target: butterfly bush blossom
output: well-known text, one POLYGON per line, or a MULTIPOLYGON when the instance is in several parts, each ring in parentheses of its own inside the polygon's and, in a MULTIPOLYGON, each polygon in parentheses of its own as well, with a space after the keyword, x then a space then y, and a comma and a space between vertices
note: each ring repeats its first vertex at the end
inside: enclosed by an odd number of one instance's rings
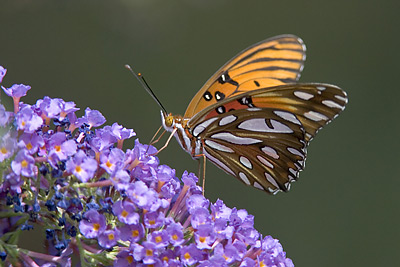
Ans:
MULTIPOLYGON (((245 211, 227 207, 221 199, 212 204, 203 196, 201 187, 197 186, 198 178, 192 173, 184 172, 181 178, 176 177, 175 170, 160 163, 156 156, 157 150, 152 146, 141 144, 137 138, 132 149, 123 150, 123 141, 136 135, 134 131, 117 124, 102 127, 106 120, 99 111, 86 108, 84 116, 77 118, 78 109, 73 102, 66 102, 62 99, 45 97, 32 105, 21 102, 21 97, 25 96, 31 86, 15 84, 8 88, 2 86, 4 93, 13 99, 14 112, 7 111, 0 103, 0 255, 1 265, 48 266, 71 266, 74 261, 79 261, 81 266, 287 266, 293 266, 292 261, 285 254, 279 241, 269 236, 263 237, 254 227, 254 217, 245 211), (37 227, 43 234, 41 247, 46 246, 47 254, 22 248, 23 233, 37 227)), ((7 70, 0 66, 0 83, 7 70)))

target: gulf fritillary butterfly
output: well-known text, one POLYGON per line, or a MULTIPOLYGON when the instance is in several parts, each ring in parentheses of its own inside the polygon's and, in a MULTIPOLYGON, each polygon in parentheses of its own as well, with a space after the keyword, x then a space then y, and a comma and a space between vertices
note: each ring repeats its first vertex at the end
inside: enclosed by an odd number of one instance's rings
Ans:
POLYGON ((337 116, 344 108, 347 102, 347 94, 337 86, 319 83, 297 83, 304 65, 306 48, 302 40, 295 35, 281 35, 260 42, 244 50, 225 64, 211 77, 194 97, 187 108, 184 116, 168 114, 162 111, 162 124, 166 131, 172 132, 170 139, 174 135, 184 150, 188 152, 194 159, 203 155, 217 166, 246 184, 273 194, 290 189, 290 183, 296 180, 305 163, 307 146, 319 130, 337 116))

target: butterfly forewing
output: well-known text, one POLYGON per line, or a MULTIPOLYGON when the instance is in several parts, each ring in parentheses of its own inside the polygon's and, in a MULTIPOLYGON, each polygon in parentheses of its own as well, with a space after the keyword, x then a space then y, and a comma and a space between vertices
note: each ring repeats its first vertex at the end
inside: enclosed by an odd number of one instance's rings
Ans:
POLYGON ((288 191, 289 183, 296 179, 299 171, 303 168, 306 155, 306 148, 309 142, 319 129, 328 123, 342 111, 347 101, 347 96, 341 89, 333 85, 321 84, 290 84, 268 88, 264 88, 252 91, 223 100, 206 108, 197 114, 190 120, 188 125, 194 137, 203 140, 203 145, 206 156, 218 166, 247 184, 271 192, 278 190, 288 191))
POLYGON ((290 35, 281 35, 258 43, 248 48, 229 61, 222 67, 209 79, 192 100, 187 109, 184 117, 190 118, 200 111, 218 101, 238 95, 244 92, 253 90, 296 82, 299 78, 304 65, 305 55, 305 46, 301 39, 296 36, 290 35))

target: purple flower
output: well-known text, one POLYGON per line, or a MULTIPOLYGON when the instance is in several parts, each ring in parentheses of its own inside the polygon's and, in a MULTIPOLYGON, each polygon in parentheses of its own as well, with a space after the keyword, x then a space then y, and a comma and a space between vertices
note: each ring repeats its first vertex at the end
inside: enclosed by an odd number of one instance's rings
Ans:
POLYGON ((91 147, 96 151, 102 151, 107 150, 117 142, 117 140, 114 135, 113 136, 109 128, 105 127, 102 129, 96 129, 95 134, 96 135, 91 138, 90 143, 91 147))
POLYGON ((12 113, 7 111, 6 111, 4 106, 0 104, 0 127, 4 127, 9 121, 10 116, 11 118, 12 113))
POLYGON ((197 246, 197 248, 202 249, 211 249, 213 244, 216 239, 216 235, 212 224, 203 224, 205 225, 200 225, 195 233, 195 239, 197 246))
POLYGON ((191 223, 193 228, 196 229, 201 225, 210 223, 211 221, 211 217, 209 212, 208 209, 200 207, 198 207, 192 210, 192 216, 191 223))
POLYGON ((183 228, 181 224, 173 222, 174 223, 169 224, 166 230, 169 234, 170 238, 170 242, 173 246, 177 247, 184 243, 185 241, 183 238, 183 228))
POLYGON ((189 173, 185 170, 182 176, 182 180, 185 185, 192 187, 197 185, 198 179, 195 175, 194 173, 189 173))
POLYGON ((35 165, 35 161, 33 157, 29 155, 28 151, 24 149, 18 152, 15 158, 11 164, 12 169, 16 174, 21 175, 28 177, 32 177, 36 175, 38 170, 36 166, 35 165))
POLYGON ((2 83, 2 81, 5 75, 6 75, 7 69, 6 69, 2 66, 0 66, 0 83, 2 83))
POLYGON ((44 99, 41 99, 37 101, 35 107, 47 117, 50 118, 58 118, 61 111, 62 105, 63 100, 58 98, 53 99, 49 97, 45 96, 44 99))
POLYGON ((35 113, 29 105, 25 105, 16 115, 16 119, 17 129, 23 131, 27 133, 32 133, 41 127, 42 123, 43 123, 43 119, 35 113))
POLYGON ((91 110, 90 108, 86 108, 85 111, 85 115, 83 118, 79 119, 78 120, 79 123, 86 123, 90 125, 90 127, 96 127, 100 126, 106 122, 106 120, 102 114, 99 111, 95 110, 91 110))
POLYGON ((155 244, 157 249, 166 247, 169 243, 169 232, 164 230, 159 230, 161 231, 155 231, 151 233, 150 237, 150 241, 151 241, 155 244))
POLYGON ((59 160, 64 160, 71 156, 75 154, 77 150, 77 146, 74 140, 70 140, 66 141, 66 134, 63 132, 58 132, 53 135, 52 135, 48 141, 49 153, 50 157, 56 155, 59 160))
MULTIPOLYGON (((72 102, 66 102, 62 100, 61 104, 61 108, 60 115, 58 119, 61 120, 62 120, 68 115, 72 114, 76 111, 80 109, 75 107, 76 104, 75 103, 71 101, 72 102)), ((71 122, 71 119, 70 120, 71 122)))
POLYGON ((154 189, 148 187, 145 183, 141 181, 137 181, 130 185, 127 191, 127 194, 134 203, 140 208, 153 211, 157 209, 160 205, 160 199, 158 198, 158 194, 154 190, 154 189))
POLYGON ((129 251, 123 250, 117 255, 117 259, 114 263, 114 267, 133 267, 137 266, 137 264, 133 257, 133 256, 129 251))
POLYGON ((140 223, 138 224, 127 224, 122 227, 119 229, 121 234, 120 236, 123 241, 129 241, 132 243, 136 243, 144 237, 144 226, 140 223))
POLYGON ((130 186, 131 178, 127 171, 122 169, 116 169, 110 176, 110 178, 112 182, 116 189, 120 191, 127 190, 128 190, 130 186))
POLYGON ((138 138, 135 141, 135 146, 133 150, 127 150, 126 155, 126 161, 130 162, 133 169, 131 173, 132 176, 137 177, 142 179, 150 177, 150 180, 152 180, 151 177, 157 173, 155 169, 159 165, 159 161, 157 157, 149 155, 156 153, 158 151, 152 146, 144 145, 140 144, 138 138))
POLYGON ((13 155, 17 145, 16 142, 16 137, 13 136, 16 134, 12 134, 14 133, 10 131, 5 134, 5 135, 1 137, 0 142, 0 162, 2 162, 6 159, 10 158, 13 155))
POLYGON ((104 216, 97 211, 93 209, 91 209, 84 214, 84 218, 80 221, 79 228, 81 233, 87 238, 95 238, 106 229, 106 220, 104 216))
POLYGON ((106 230, 100 233, 98 238, 99 242, 99 245, 107 249, 111 248, 116 245, 120 237, 120 234, 118 230, 114 230, 110 229, 111 230, 106 230))
POLYGON ((6 88, 2 86, 2 88, 7 95, 14 98, 19 98, 26 95, 27 91, 31 89, 31 87, 26 85, 20 84, 15 84, 10 87, 11 88, 6 88))
POLYGON ((163 213, 153 212, 149 212, 144 215, 144 222, 145 226, 151 229, 157 228, 163 225, 165 218, 164 214, 163 213))
POLYGON ((1 185, 0 186, 0 192, 6 192, 9 190, 18 194, 19 194, 22 192, 22 188, 21 188, 24 183, 24 180, 20 178, 22 177, 13 172, 8 173, 10 174, 5 175, 5 182, 1 185))
POLYGON ((189 213, 193 213, 192 211, 197 208, 203 208, 208 209, 209 205, 209 200, 206 199, 203 195, 199 194, 194 194, 196 195, 191 195, 191 196, 187 198, 186 204, 188 208, 189 212, 189 213))
POLYGON ((86 155, 82 150, 79 150, 74 156, 73 158, 69 159, 66 163, 66 170, 71 173, 75 175, 80 181, 85 183, 91 179, 97 169, 97 163, 94 159, 87 156, 86 155))
POLYGON ((111 152, 105 151, 100 155, 100 167, 101 167, 107 171, 107 173, 112 174, 116 169, 118 165, 122 165, 123 164, 124 156, 125 155, 123 151, 117 148, 115 148, 110 151, 111 152))
POLYGON ((131 129, 124 128, 123 126, 118 124, 119 123, 114 123, 111 127, 111 132, 118 140, 122 140, 132 138, 130 137, 136 136, 136 133, 131 129))
POLYGON ((183 247, 180 252, 180 257, 182 262, 186 265, 192 265, 198 262, 199 261, 203 260, 204 257, 202 252, 193 244, 190 244, 190 245, 183 247))
POLYGON ((37 152, 40 147, 44 146, 44 141, 42 136, 35 134, 37 133, 31 134, 27 133, 23 133, 19 138, 18 147, 27 149, 27 151, 31 154, 33 154, 37 152))
POLYGON ((223 257, 225 263, 230 264, 234 263, 236 261, 240 261, 242 257, 239 255, 238 251, 235 246, 231 245, 232 244, 227 244, 224 246, 220 243, 215 247, 214 251, 214 255, 218 255, 223 257))
POLYGON ((157 245, 154 243, 150 241, 147 241, 143 242, 143 251, 142 249, 143 257, 143 263, 146 264, 154 264, 158 255, 157 245))
POLYGON ((136 212, 136 208, 134 204, 128 201, 118 201, 114 203, 113 207, 113 211, 114 213, 122 223, 129 224, 127 225, 135 224, 135 225, 139 223, 140 215, 136 212))
POLYGON ((228 220, 230 218, 232 211, 232 209, 227 207, 223 202, 222 200, 218 199, 215 204, 211 205, 212 216, 218 219, 220 218, 228 220))

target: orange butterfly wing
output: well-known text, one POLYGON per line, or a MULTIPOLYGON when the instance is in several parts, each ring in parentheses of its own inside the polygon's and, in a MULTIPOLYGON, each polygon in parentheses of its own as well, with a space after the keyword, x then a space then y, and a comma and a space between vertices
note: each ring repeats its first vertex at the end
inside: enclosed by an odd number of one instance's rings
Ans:
POLYGON ((215 73, 204 85, 194 97, 190 103, 184 115, 185 118, 190 118, 203 109, 221 100, 235 96, 248 91, 296 82, 299 78, 305 61, 305 46, 303 42, 299 37, 292 35, 280 35, 260 42, 246 49, 230 60, 215 73))

